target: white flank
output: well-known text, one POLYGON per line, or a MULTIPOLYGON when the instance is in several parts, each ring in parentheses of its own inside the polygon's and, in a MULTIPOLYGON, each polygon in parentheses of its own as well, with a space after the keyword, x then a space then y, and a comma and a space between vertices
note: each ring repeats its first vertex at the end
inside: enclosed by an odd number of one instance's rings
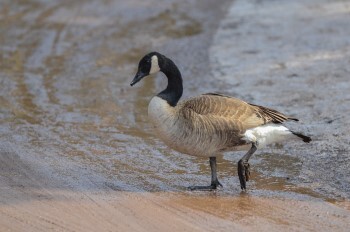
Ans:
POLYGON ((155 55, 153 55, 151 59, 151 66, 150 73, 148 74, 153 74, 161 70, 160 69, 158 62, 158 57, 155 55))
POLYGON ((257 142, 258 148, 263 147, 269 144, 275 143, 294 138, 296 138, 289 129, 281 125, 271 124, 268 124, 261 126, 247 130, 244 135, 246 140, 252 142, 257 142))

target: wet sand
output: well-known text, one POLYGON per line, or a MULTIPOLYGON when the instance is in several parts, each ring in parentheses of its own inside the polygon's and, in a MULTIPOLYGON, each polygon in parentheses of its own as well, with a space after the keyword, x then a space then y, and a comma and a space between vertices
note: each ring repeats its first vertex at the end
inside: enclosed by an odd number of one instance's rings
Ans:
MULTIPOLYGON (((278 145, 260 152, 252 159, 252 179, 249 183, 247 193, 241 193, 235 167, 241 153, 224 155, 218 158, 218 175, 225 188, 212 192, 188 192, 186 186, 208 183, 210 171, 207 160, 179 154, 167 148, 153 133, 147 119, 147 104, 150 98, 165 85, 165 78, 149 78, 135 88, 129 88, 139 58, 148 51, 157 50, 173 58, 183 74, 185 82, 185 97, 206 92, 219 91, 261 104, 265 101, 288 111, 290 99, 285 96, 276 101, 277 96, 263 88, 272 84, 267 78, 277 75, 273 70, 290 70, 288 62, 272 70, 255 69, 265 74, 261 80, 256 73, 249 72, 249 79, 242 71, 255 70, 248 66, 260 61, 248 56, 260 53, 279 59, 287 51, 273 53, 269 44, 254 51, 250 46, 256 43, 247 39, 239 39, 239 34, 262 33, 256 28, 261 28, 259 12, 250 18, 244 1, 212 3, 208 1, 168 1, 161 4, 154 0, 141 1, 53 1, 42 3, 35 1, 1 3, 0 22, 1 61, 0 68, 1 93, 0 98, 0 231, 236 231, 306 231, 347 231, 350 226, 349 186, 346 177, 348 163, 344 157, 349 147, 323 151, 329 138, 322 135, 323 126, 334 123, 315 123, 305 129, 320 136, 310 148, 293 144, 284 146, 278 145), (225 37, 235 40, 239 48, 247 47, 246 51, 235 59, 231 54, 234 43, 220 49, 225 37), (316 172, 308 156, 321 150, 316 164, 323 168, 330 166, 331 174, 316 172), (222 58, 239 66, 223 65, 222 58), (233 72, 240 85, 227 76, 233 72), (236 31, 237 25, 248 25, 251 32, 243 27, 236 31), (336 173, 342 173, 335 183, 332 179, 336 173), (262 82, 258 89, 253 87, 256 81, 262 82), (323 157, 327 151, 332 159, 323 157), (338 166, 331 162, 340 161, 338 166)), ((346 21, 346 10, 341 14, 335 9, 348 9, 340 2, 330 8, 329 17, 306 19, 299 15, 297 19, 316 21, 323 19, 325 25, 346 21)), ((291 105, 302 105, 298 114, 308 122, 316 115, 306 116, 313 107, 295 97, 291 105)), ((344 106, 341 111, 334 110, 331 118, 335 123, 346 122, 347 118, 337 119, 348 108, 344 106)), ((304 92, 316 107, 332 106, 331 101, 318 105, 317 90, 312 90, 317 97, 312 98, 304 92)), ((310 1, 306 8, 322 11, 323 2, 310 1)), ((271 10, 270 17, 274 16, 273 10, 257 1, 252 9, 271 10)), ((299 71, 315 75, 312 68, 290 73, 290 78, 299 78, 299 71)), ((272 21, 265 15, 263 23, 266 29, 272 21)), ((302 8, 304 3, 297 1, 291 10, 302 8)), ((333 32, 322 28, 318 31, 323 35, 333 32)), ((273 40, 277 38, 271 31, 264 30, 273 40)), ((343 82, 344 73, 338 73, 339 84, 343 82)), ((281 84, 273 87, 277 91, 286 87, 281 84)), ((308 45, 316 50, 318 46, 308 45)), ((321 80, 332 81, 326 77, 321 80)), ((348 57, 345 48, 344 57, 348 57)))
POLYGON ((303 201, 292 199, 287 199, 241 196, 234 196, 220 197, 213 193, 200 196, 191 194, 177 193, 130 193, 120 192, 109 194, 105 192, 97 194, 93 193, 81 194, 65 191, 50 191, 51 198, 42 197, 32 201, 20 204, 2 205, 0 210, 1 214, 0 220, 2 231, 46 231, 50 230, 75 231, 281 231, 346 231, 349 226, 348 218, 349 211, 335 206, 335 205, 318 201, 303 201))
POLYGON ((247 193, 225 193, 221 191, 207 192, 193 192, 184 190, 176 192, 165 191, 157 192, 134 192, 117 190, 98 182, 98 179, 91 177, 84 181, 84 186, 74 186, 74 181, 68 177, 62 179, 52 176, 42 175, 42 171, 17 160, 16 151, 1 154, 1 171, 7 175, 1 175, 0 210, 0 231, 129 231, 262 231, 346 231, 349 226, 349 201, 331 203, 314 197, 289 193, 277 196, 251 191, 247 193), (90 189, 84 189, 90 184, 90 189))

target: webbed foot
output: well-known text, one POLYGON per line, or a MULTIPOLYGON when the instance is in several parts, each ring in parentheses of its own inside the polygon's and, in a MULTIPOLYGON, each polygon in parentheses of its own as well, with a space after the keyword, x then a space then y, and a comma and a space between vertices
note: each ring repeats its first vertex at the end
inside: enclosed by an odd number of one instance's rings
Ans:
POLYGON ((238 174, 240 182, 240 185, 242 190, 246 190, 246 182, 249 181, 250 177, 250 164, 248 162, 241 159, 238 163, 238 174))
POLYGON ((216 181, 212 181, 211 185, 207 186, 192 186, 188 187, 189 190, 194 191, 198 190, 201 191, 208 191, 215 190, 219 187, 217 186, 223 187, 223 186, 217 179, 216 181))

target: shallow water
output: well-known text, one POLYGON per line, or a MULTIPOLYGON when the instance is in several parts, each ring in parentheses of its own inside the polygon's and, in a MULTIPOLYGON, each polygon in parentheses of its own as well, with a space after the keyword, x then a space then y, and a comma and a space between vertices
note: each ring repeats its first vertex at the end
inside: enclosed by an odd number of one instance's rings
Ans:
MULTIPOLYGON (((50 188, 65 188, 82 191, 98 191, 104 188, 124 191, 181 192, 191 185, 209 183, 210 171, 207 160, 180 154, 167 148, 153 133, 147 119, 147 105, 150 98, 164 87, 166 81, 149 77, 132 89, 129 84, 135 73, 139 58, 151 50, 158 50, 174 58, 184 76, 185 82, 185 97, 209 91, 228 90, 221 81, 212 79, 209 67, 208 48, 228 2, 223 2, 218 5, 209 2, 189 1, 167 1, 160 4, 154 0, 140 1, 32 1, 1 3, 0 21, 1 35, 0 71, 1 143, 2 150, 16 155, 2 155, 4 175, 16 175, 27 168, 38 172, 50 188), (54 179, 61 179, 65 184, 55 185, 54 179), (212 12, 204 12, 209 7, 213 8, 212 12)), ((326 195, 321 195, 306 187, 299 187, 297 177, 302 167, 302 161, 292 155, 275 153, 271 150, 256 155, 252 160, 252 181, 247 185, 252 195, 289 195, 296 199, 301 194, 323 199, 331 199, 326 195)), ((236 173, 236 163, 243 154, 226 154, 218 160, 219 177, 225 188, 219 191, 219 195, 240 195, 239 183, 236 173)), ((11 179, 16 184, 21 185, 19 180, 11 179)))

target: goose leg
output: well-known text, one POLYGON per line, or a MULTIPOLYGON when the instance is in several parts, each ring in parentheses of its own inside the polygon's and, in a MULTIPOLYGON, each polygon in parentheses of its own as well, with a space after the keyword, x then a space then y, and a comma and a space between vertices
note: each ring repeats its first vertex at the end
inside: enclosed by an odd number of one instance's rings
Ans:
POLYGON ((216 157, 210 157, 209 159, 211 170, 211 185, 207 186, 192 186, 188 188, 191 190, 215 190, 219 186, 223 187, 221 183, 218 180, 217 176, 216 161, 216 157))
POLYGON ((253 142, 252 146, 248 152, 239 160, 238 165, 238 174, 240 182, 240 185, 242 190, 246 190, 246 182, 249 181, 250 175, 250 166, 248 162, 250 158, 257 149, 257 144, 253 142))

